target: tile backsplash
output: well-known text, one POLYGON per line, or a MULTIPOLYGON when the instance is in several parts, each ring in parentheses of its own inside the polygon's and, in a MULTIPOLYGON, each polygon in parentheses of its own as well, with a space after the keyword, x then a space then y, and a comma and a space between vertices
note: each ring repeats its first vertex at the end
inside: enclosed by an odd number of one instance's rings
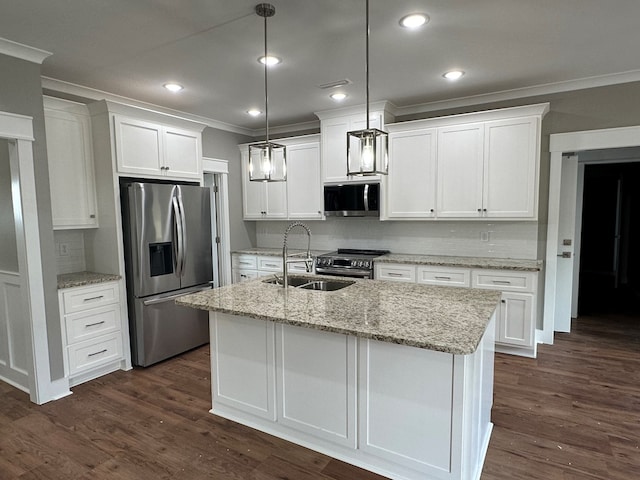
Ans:
POLYGON ((70 273, 86 271, 84 243, 84 236, 82 231, 74 230, 66 230, 64 231, 54 231, 55 254, 58 274, 70 273))
MULTIPOLYGON (((321 222, 307 221, 312 233, 312 248, 318 250, 334 250, 338 248, 353 248, 386 249, 394 253, 433 255, 477 256, 496 258, 509 258, 534 259, 538 258, 538 222, 512 222, 440 221, 436 222, 380 221, 376 218, 331 218, 321 222)), ((268 248, 278 248, 282 246, 284 232, 289 222, 266 222, 256 222, 257 247, 268 248)), ((288 244, 295 248, 306 248, 306 236, 302 230, 294 229, 290 235, 288 244)))

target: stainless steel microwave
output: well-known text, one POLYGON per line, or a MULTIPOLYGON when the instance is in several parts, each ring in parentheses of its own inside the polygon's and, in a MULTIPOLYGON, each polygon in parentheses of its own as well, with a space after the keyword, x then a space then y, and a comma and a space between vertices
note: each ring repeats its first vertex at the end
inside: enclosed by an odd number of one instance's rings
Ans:
POLYGON ((379 209, 380 187, 380 183, 363 183, 360 184, 326 185, 324 188, 324 212, 326 216, 379 216, 379 209))

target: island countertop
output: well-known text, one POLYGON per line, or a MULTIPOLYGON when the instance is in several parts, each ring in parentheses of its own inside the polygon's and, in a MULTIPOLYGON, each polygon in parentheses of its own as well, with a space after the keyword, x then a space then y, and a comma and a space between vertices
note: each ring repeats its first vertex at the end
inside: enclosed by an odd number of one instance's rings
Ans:
MULTIPOLYGON (((481 339, 501 297, 501 292, 489 290, 409 284, 372 280, 355 280, 355 284, 333 292, 308 290, 292 287, 288 289, 257 279, 180 297, 176 301, 179 305, 333 332, 449 353, 466 355, 474 353, 481 339)), ((325 280, 332 278, 327 276, 310 276, 310 279, 325 280)))

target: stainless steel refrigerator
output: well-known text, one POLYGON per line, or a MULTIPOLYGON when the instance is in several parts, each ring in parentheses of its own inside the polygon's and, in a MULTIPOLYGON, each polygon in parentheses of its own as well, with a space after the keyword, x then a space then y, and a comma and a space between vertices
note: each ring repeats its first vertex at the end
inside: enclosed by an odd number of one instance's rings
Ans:
POLYGON ((129 319, 133 365, 147 366, 209 342, 208 312, 175 305, 174 299, 178 296, 210 288, 213 276, 212 267, 210 196, 209 189, 197 186, 160 183, 121 182, 121 193, 129 319))

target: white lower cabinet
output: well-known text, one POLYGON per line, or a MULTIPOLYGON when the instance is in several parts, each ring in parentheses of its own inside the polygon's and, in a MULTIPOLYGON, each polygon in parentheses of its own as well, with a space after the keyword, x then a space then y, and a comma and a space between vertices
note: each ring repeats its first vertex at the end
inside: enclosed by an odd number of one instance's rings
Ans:
POLYGON ((65 373, 69 378, 72 386, 121 368, 125 357, 122 331, 121 308, 119 294, 119 282, 108 282, 96 285, 77 287, 59 290, 59 297, 65 355, 65 373))
POLYGON ((500 290, 502 296, 496 319, 496 351, 519 355, 536 357, 535 331, 536 319, 536 298, 538 278, 538 272, 463 268, 408 264, 375 263, 374 279, 434 285, 500 290))
POLYGON ((410 480, 462 480, 479 478, 492 429, 490 417, 493 395, 494 322, 493 317, 476 351, 468 355, 456 355, 340 334, 217 312, 210 312, 212 379, 212 413, 389 477, 410 480))
MULTIPOLYGON (((281 275, 283 271, 283 264, 281 256, 241 254, 235 253, 232 256, 232 279, 233 283, 237 283, 260 277, 272 276, 274 274, 281 275)), ((304 263, 290 263, 288 266, 288 273, 307 273, 306 268, 304 263)))
POLYGON ((396 264, 388 263, 380 264, 374 263, 375 274, 375 278, 379 280, 389 280, 402 282, 415 283, 416 281, 416 268, 414 265, 402 264, 396 264))
POLYGON ((210 328, 212 355, 212 395, 214 408, 221 406, 226 406, 258 417, 272 420, 276 420, 275 395, 275 360, 274 356, 275 338, 274 323, 219 313, 211 316, 210 328))
POLYGON ((360 347, 359 396, 360 409, 359 448, 364 451, 419 471, 441 470, 446 473, 451 470, 451 447, 454 424, 453 411, 454 407, 452 383, 454 376, 454 355, 365 339, 361 339, 360 347))
POLYGON ((307 434, 335 443, 356 448, 356 337, 318 331, 307 328, 277 324, 276 329, 276 382, 278 421, 283 424, 307 434))

